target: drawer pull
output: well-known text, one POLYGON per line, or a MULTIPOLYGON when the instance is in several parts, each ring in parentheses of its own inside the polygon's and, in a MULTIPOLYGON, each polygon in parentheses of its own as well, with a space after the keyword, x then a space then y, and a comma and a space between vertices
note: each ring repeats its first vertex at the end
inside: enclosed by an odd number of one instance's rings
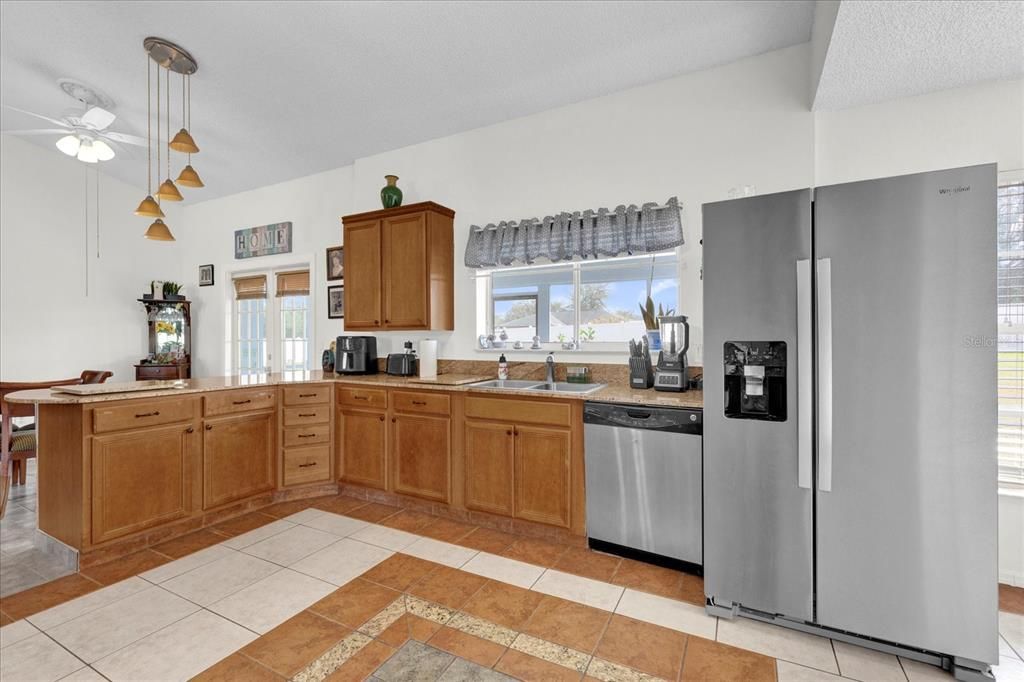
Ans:
POLYGON ((140 413, 135 414, 136 419, 137 418, 141 418, 155 416, 157 416, 161 413, 158 411, 152 411, 154 412, 140 413))
POLYGON ((315 413, 298 413, 299 418, 300 417, 314 417, 318 415, 314 412, 315 413))
POLYGON ((306 468, 314 466, 316 466, 317 462, 307 462, 309 463, 300 464, 299 463, 298 468, 306 468))
POLYGON ((300 438, 309 438, 314 437, 318 434, 312 433, 310 434, 298 434, 297 437, 300 438))
POLYGON ((253 401, 250 399, 245 399, 247 400, 236 401, 232 401, 232 404, 236 405, 240 405, 247 404, 251 403, 253 401))
POLYGON ((301 398, 315 397, 318 395, 315 393, 305 393, 303 394, 299 394, 300 399, 301 398))
POLYGON ((425 401, 413 400, 412 403, 414 405, 418 405, 423 406, 427 405, 427 402, 425 401))
POLYGON ((369 400, 369 396, 356 395, 352 395, 355 400, 369 400))

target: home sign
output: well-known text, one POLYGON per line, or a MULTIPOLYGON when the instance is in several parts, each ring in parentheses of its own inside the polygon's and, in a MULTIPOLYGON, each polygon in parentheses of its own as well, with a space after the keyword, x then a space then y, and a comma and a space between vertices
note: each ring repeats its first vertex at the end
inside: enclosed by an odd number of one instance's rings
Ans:
POLYGON ((292 252, 292 222, 287 222, 273 224, 236 230, 234 236, 235 259, 242 259, 260 256, 288 253, 292 252))

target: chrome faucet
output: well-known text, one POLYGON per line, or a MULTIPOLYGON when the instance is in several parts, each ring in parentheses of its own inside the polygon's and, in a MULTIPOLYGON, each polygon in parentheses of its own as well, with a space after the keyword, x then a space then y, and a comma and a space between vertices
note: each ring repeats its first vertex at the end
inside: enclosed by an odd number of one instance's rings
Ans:
POLYGON ((546 359, 546 384, 555 384, 555 360, 552 353, 549 353, 546 359))

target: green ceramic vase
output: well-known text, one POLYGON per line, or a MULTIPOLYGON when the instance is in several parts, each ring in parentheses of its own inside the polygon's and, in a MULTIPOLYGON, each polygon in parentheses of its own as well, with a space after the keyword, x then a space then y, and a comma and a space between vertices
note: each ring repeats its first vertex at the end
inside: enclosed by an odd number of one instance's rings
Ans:
POLYGON ((380 193, 382 204, 384 208, 392 208, 401 206, 403 198, 402 190, 396 184, 399 176, 391 175, 386 175, 385 178, 387 182, 386 186, 382 188, 380 193))

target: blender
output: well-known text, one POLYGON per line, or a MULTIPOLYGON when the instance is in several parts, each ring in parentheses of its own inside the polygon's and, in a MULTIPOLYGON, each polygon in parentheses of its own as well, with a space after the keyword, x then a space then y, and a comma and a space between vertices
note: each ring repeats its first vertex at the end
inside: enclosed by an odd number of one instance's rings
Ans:
POLYGON ((688 371, 686 353, 689 346, 689 326, 686 315, 660 316, 659 324, 662 347, 655 370, 654 389, 660 391, 685 391, 688 387, 688 371))

